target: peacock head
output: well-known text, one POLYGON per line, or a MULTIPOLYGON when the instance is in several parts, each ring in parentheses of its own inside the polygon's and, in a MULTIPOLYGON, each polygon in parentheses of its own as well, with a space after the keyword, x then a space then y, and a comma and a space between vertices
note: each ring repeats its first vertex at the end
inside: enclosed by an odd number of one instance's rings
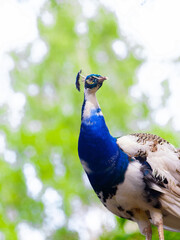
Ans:
POLYGON ((85 77, 81 75, 81 70, 80 70, 77 75, 76 80, 76 87, 80 92, 80 82, 79 84, 80 75, 83 79, 83 80, 85 88, 86 89, 90 92, 96 92, 102 85, 105 79, 106 81, 107 79, 107 77, 104 77, 100 75, 96 74, 91 74, 85 77))

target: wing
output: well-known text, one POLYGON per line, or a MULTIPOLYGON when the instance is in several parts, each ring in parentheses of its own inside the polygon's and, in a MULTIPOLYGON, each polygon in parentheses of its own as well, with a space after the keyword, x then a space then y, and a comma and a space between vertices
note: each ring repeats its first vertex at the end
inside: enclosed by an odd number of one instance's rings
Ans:
POLYGON ((117 139, 117 143, 122 150, 127 153, 130 157, 134 157, 135 158, 141 162, 147 161, 150 165, 153 170, 153 174, 157 176, 159 175, 163 178, 167 177, 170 181, 171 178, 180 183, 180 151, 179 151, 172 145, 161 137, 152 134, 144 133, 136 133, 138 134, 134 134, 121 137, 117 139))
MULTIPOLYGON (((146 165, 148 164, 151 170, 152 174, 147 174, 148 181, 150 181, 150 188, 158 192, 162 193, 160 197, 160 201, 163 209, 173 217, 180 219, 180 150, 178 150, 172 145, 164 139, 152 134, 144 133, 135 134, 124 136, 117 139, 117 143, 119 147, 131 157, 141 162, 143 167, 147 173, 147 169, 146 165)), ((179 221, 177 228, 180 231, 180 221, 179 221)), ((170 223, 168 223, 167 226, 171 227, 170 223)))

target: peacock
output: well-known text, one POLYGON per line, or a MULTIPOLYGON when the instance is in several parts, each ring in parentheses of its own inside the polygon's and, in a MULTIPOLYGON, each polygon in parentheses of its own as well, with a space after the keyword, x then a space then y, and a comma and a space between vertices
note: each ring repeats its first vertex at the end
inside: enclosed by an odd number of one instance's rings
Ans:
POLYGON ((84 83, 84 101, 82 106, 80 131, 78 143, 78 152, 81 163, 95 192, 100 200, 106 208, 119 217, 134 221, 138 224, 140 231, 148 240, 152 240, 152 233, 151 224, 157 226, 160 240, 164 240, 164 229, 172 231, 180 232, 180 151, 167 141, 160 137, 149 133, 139 133, 131 134, 117 138, 111 136, 96 97, 96 93, 101 87, 107 78, 97 74, 91 74, 85 77, 79 71, 76 78, 76 87, 80 92, 80 76, 84 83))

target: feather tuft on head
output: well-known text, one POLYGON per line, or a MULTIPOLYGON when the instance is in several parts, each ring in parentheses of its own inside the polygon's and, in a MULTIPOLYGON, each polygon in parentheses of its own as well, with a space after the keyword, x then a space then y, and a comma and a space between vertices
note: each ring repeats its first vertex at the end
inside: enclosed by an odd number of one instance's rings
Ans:
POLYGON ((82 77, 82 81, 84 82, 85 78, 83 75, 81 75, 82 70, 80 70, 77 75, 76 78, 76 83, 75 84, 78 91, 80 91, 80 77, 82 77))

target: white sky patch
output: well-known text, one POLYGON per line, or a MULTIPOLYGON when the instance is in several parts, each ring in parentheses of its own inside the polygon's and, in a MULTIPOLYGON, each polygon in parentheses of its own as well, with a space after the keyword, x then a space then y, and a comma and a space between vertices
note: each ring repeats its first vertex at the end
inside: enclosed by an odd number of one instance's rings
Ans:
POLYGON ((124 42, 120 40, 115 40, 112 45, 112 48, 119 59, 121 59, 121 60, 126 58, 128 53, 127 48, 124 42))
POLYGON ((23 223, 19 223, 17 228, 18 230, 19 240, 44 240, 46 239, 45 236, 44 232, 42 230, 36 229, 31 226, 25 222, 21 222, 23 223))
POLYGON ((48 11, 44 11, 41 16, 41 19, 44 25, 49 26, 53 25, 55 22, 54 16, 48 11))
POLYGON ((4 160, 9 163, 14 164, 16 161, 16 152, 12 150, 8 150, 8 149, 4 151, 4 160))
POLYGON ((33 120, 29 122, 27 126, 29 131, 32 133, 36 133, 41 131, 42 129, 42 122, 39 120, 33 120))
MULTIPOLYGON (((7 103, 9 107, 8 118, 11 127, 15 129, 20 125, 23 115, 23 110, 25 103, 25 98, 24 94, 20 93, 16 93, 12 90, 11 85, 11 80, 9 75, 9 71, 13 69, 14 65, 13 61, 7 54, 7 52, 14 51, 22 51, 27 45, 35 40, 38 42, 37 16, 46 0, 32 0, 23 1, 11 0, 7 1, 5 0, 1 0, 0 7, 0 35, 1 33, 0 42, 0 81, 1 85, 0 92, 0 105, 7 103)), ((46 54, 47 50, 41 41, 41 44, 38 43, 39 50, 34 53, 33 51, 37 50, 37 46, 33 45, 31 58, 33 62, 37 62, 41 61, 43 57, 46 54)))
POLYGON ((23 115, 24 117, 24 112, 23 110, 26 102, 26 98, 24 94, 20 92, 12 92, 9 97, 9 98, 7 102, 9 106, 8 119, 9 122, 11 127, 15 129, 20 125, 23 115))
POLYGON ((109 58, 106 52, 104 51, 97 51, 95 56, 97 61, 100 63, 98 64, 105 63, 107 62, 109 58))
POLYGON ((59 176, 64 176, 64 175, 66 171, 66 169, 62 162, 61 156, 60 154, 53 151, 52 152, 50 158, 54 166, 54 170, 56 175, 59 176))
POLYGON ((35 40, 37 41, 34 41, 32 46, 31 49, 29 60, 34 63, 40 63, 44 58, 48 52, 48 48, 46 44, 43 40, 39 39, 35 40))
POLYGON ((154 116, 156 122, 160 125, 166 125, 170 119, 170 116, 168 108, 163 108, 159 109, 160 110, 154 112, 153 116, 154 116))
POLYGON ((10 207, 8 207, 6 211, 7 218, 12 222, 15 222, 17 220, 18 216, 18 211, 17 210, 10 207))
POLYGON ((82 6, 83 15, 87 18, 92 18, 97 14, 98 6, 98 2, 93 0, 80 0, 80 2, 82 6))
POLYGON ((169 115, 171 116, 173 120, 172 121, 175 128, 176 129, 180 131, 180 112, 178 106, 177 108, 177 104, 179 107, 180 100, 180 96, 179 94, 176 98, 176 95, 171 95, 169 99, 168 100, 167 106, 168 114, 169 115), (178 102, 176 102, 177 100, 178 98, 178 102))
POLYGON ((24 163, 23 171, 26 181, 26 182, 28 193, 29 196, 34 199, 38 199, 37 198, 39 195, 43 187, 43 185, 41 181, 37 178, 35 167, 31 164, 30 163, 26 163, 25 165, 24 163))
POLYGON ((24 94, 20 92, 15 92, 8 101, 9 106, 12 108, 18 109, 19 110, 25 105, 26 99, 24 94))
POLYGON ((44 228, 47 233, 56 230, 60 228, 65 224, 66 218, 64 213, 62 209, 61 210, 62 202, 62 198, 61 196, 55 189, 51 188, 47 188, 45 192, 42 197, 42 200, 44 204, 45 208, 45 212, 46 216, 44 219, 44 228))
POLYGON ((132 87, 131 91, 131 95, 139 99, 142 94, 149 97, 149 103, 151 107, 154 111, 152 115, 157 124, 166 125, 171 118, 173 119, 172 123, 176 130, 180 130, 180 115, 179 108, 180 96, 179 92, 180 86, 180 64, 171 62, 164 62, 162 63, 158 61, 146 61, 139 69, 137 75, 139 80, 138 84, 132 87), (166 105, 162 107, 162 102, 161 98, 164 93, 161 83, 166 80, 169 80, 170 95, 168 99, 166 99, 166 105))
POLYGON ((12 93, 12 91, 10 85, 10 80, 9 71, 11 71, 13 69, 14 65, 13 60, 5 53, 1 54, 0 52, 0 81, 1 85, 0 90, 0 105, 2 105, 8 101, 9 97, 12 93))
POLYGON ((0 240, 5 240, 6 239, 4 234, 1 232, 0 233, 0 240))
POLYGON ((61 109, 64 116, 70 116, 74 113, 74 109, 72 105, 72 103, 69 103, 67 102, 62 105, 64 106, 61 106, 61 109))
POLYGON ((6 148, 6 138, 4 133, 0 132, 0 154, 4 153, 4 152, 6 148))
POLYGON ((43 200, 45 203, 46 204, 51 206, 51 205, 55 204, 59 207, 62 206, 62 198, 57 191, 52 188, 47 188, 43 196, 43 200))
MULTIPOLYGON (((179 25, 180 19, 179 10, 180 4, 179 0, 169 1, 171 0, 161 0, 157 1, 151 0, 146 1, 136 0, 114 0, 112 1, 106 0, 102 2, 110 9, 115 11, 120 23, 121 30, 128 40, 130 45, 141 44, 148 62, 141 67, 139 71, 139 75, 143 75, 140 80, 138 86, 142 93, 147 94, 147 90, 143 88, 145 85, 150 86, 148 93, 151 99, 151 105, 155 106, 159 105, 161 91, 160 82, 156 83, 152 92, 152 81, 159 78, 159 73, 165 74, 169 69, 168 62, 177 58, 180 54, 180 30, 179 25)), ((10 57, 4 54, 6 51, 10 51, 14 49, 21 50, 29 43, 35 41, 32 48, 30 59, 34 62, 40 62, 47 53, 47 46, 42 40, 38 39, 38 32, 36 19, 45 0, 35 0, 19 2, 15 0, 6 1, 2 0, 0 10, 0 30, 1 34, 0 45, 0 75, 1 79, 0 100, 0 104, 6 103, 8 99, 15 99, 12 95, 14 94, 10 86, 9 70, 13 68, 13 63, 10 57)), ((84 15, 88 18, 93 17, 97 12, 98 3, 87 0, 81 1, 84 15)), ((16 106, 12 106, 9 117, 11 126, 15 129, 21 122, 23 115, 21 109, 16 110, 16 106)), ((114 42, 113 48, 117 55, 125 54, 125 52, 118 42, 114 42)), ((172 91, 171 103, 173 100, 176 110, 179 101, 179 95, 176 94, 177 89, 172 91)), ((54 24, 50 13, 46 11, 42 18, 50 24, 54 24)), ((175 127, 179 129, 178 125, 179 117, 177 109, 173 114, 175 127)), ((80 21, 79 30, 82 34, 86 29, 85 24, 80 21)), ((174 72, 177 72, 178 67, 174 67, 174 72)), ((101 55, 97 58, 102 59, 101 55)), ((20 103, 22 109, 24 106, 20 103)), ((171 80, 173 81, 170 74, 171 80)))
POLYGON ((115 11, 119 19, 120 25, 123 31, 130 39, 144 47, 146 51, 149 58, 153 58, 155 57, 163 60, 168 58, 169 59, 173 59, 179 56, 180 52, 180 46, 177 44, 180 40, 180 33, 179 26, 180 19, 179 10, 180 4, 179 0, 169 1, 171 0, 157 0, 159 1, 151 0, 147 1, 142 4, 143 1, 135 0, 129 0, 125 1, 121 0, 114 0, 113 3, 115 11))
POLYGON ((69 220, 68 224, 68 228, 71 230, 78 232, 80 240, 85 240, 98 239, 98 236, 106 229, 107 231, 111 231, 116 225, 115 219, 113 215, 108 211, 96 205, 90 206, 85 206, 81 203, 80 199, 77 198, 72 201, 72 205, 73 213, 69 220))
POLYGON ((46 83, 43 87, 43 91, 46 97, 50 99, 54 99, 53 98, 55 94, 55 90, 54 85, 50 83, 46 83))
POLYGON ((26 147, 24 151, 25 156, 26 154, 27 159, 29 159, 36 155, 36 153, 37 153, 35 148, 33 148, 35 147, 30 145, 26 147))
POLYGON ((31 96, 35 96, 39 94, 39 86, 38 85, 33 83, 34 84, 30 84, 28 87, 28 94, 31 96))
POLYGON ((15 0, 11 0, 7 1, 6 0, 2 0, 1 2, 0 13, 0 30, 1 34, 0 43, 0 53, 4 52, 5 51, 9 51, 17 48, 21 49, 27 45, 25 44, 32 42, 38 35, 37 25, 36 20, 36 16, 32 11, 25 3, 21 4, 21 3, 15 0))
POLYGON ((12 150, 7 148, 6 143, 6 137, 4 133, 2 132, 0 132, 0 153, 3 157, 4 160, 9 163, 12 164, 16 163, 17 159, 17 157, 16 152, 12 150))
POLYGON ((78 23, 77 23, 75 27, 75 31, 80 35, 82 35, 88 32, 88 27, 86 23, 87 22, 82 21, 78 23))
MULTIPOLYGON (((137 44, 142 46, 142 50, 138 50, 140 55, 144 56, 146 60, 138 70, 138 84, 131 88, 131 95, 139 99, 144 95, 149 97, 149 104, 154 111, 152 115, 156 123, 162 125, 166 125, 169 119, 172 118, 173 127, 177 130, 180 130, 180 114, 178 110, 179 108, 180 96, 179 91, 180 67, 178 63, 172 62, 180 56, 180 30, 179 26, 180 18, 179 12, 180 6, 180 2, 177 0, 172 1, 168 0, 161 0, 157 1, 153 0, 146 1, 134 0, 114 0, 112 4, 119 20, 120 27, 130 46, 134 46, 137 44), (163 89, 161 85, 162 82, 168 79, 171 92, 170 98, 167 101, 167 105, 161 109, 161 98, 163 94, 163 89)), ((106 0, 106 4, 111 4, 110 1, 106 0)))
POLYGON ((169 75, 169 68, 167 68, 167 64, 165 65, 163 65, 158 62, 147 62, 142 64, 137 73, 138 79, 139 79, 138 86, 138 90, 142 95, 142 93, 149 97, 150 97, 150 106, 153 108, 157 108, 160 106, 161 102, 161 98, 163 94, 163 90, 161 85, 162 81, 166 79, 169 75), (150 74, 148 76, 148 73, 152 73, 150 74))

